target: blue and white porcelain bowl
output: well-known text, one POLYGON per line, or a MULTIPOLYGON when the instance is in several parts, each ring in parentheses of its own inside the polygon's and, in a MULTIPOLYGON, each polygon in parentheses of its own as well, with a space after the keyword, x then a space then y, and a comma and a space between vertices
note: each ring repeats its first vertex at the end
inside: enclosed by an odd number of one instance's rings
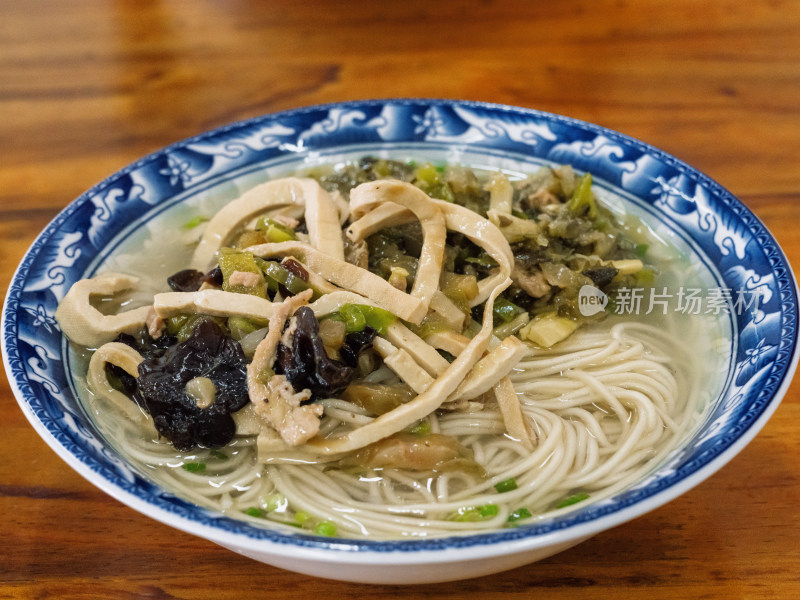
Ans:
POLYGON ((752 439, 775 410, 790 383, 797 361, 798 294, 793 274, 778 244, 754 215, 725 189, 681 161, 641 142, 597 126, 556 115, 512 107, 468 102, 406 99, 355 102, 304 108, 236 123, 175 144, 131 164, 77 198, 47 226, 24 257, 9 287, 3 314, 3 352, 6 371, 21 408, 41 437, 76 471, 115 498, 157 520, 272 565, 327 578, 364 582, 415 583, 452 580, 494 573, 546 557, 666 503, 716 472, 752 439), (597 186, 652 216, 711 272, 719 289, 758 292, 757 310, 729 311, 731 337, 728 370, 722 374, 721 391, 701 428, 654 473, 630 489, 567 514, 500 532, 425 540, 367 541, 322 538, 300 533, 292 535, 240 521, 185 502, 140 476, 101 436, 76 396, 66 343, 53 317, 58 303, 72 283, 95 273, 114 249, 178 203, 249 179, 370 154, 388 157, 410 156, 530 172, 542 164, 567 164, 592 173, 597 186))

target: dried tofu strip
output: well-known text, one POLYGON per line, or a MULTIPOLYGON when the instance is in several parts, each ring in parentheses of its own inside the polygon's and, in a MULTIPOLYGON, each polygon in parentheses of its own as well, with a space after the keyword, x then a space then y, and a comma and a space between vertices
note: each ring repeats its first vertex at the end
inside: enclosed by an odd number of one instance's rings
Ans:
POLYGON ((385 337, 396 346, 404 349, 427 371, 432 375, 438 376, 444 373, 450 365, 447 360, 438 353, 435 348, 427 343, 401 323, 395 322, 387 328, 385 337))
MULTIPOLYGON (((329 455, 352 451, 375 442, 407 427, 439 408, 453 393, 456 388, 468 375, 477 362, 481 359, 491 340, 493 327, 492 308, 495 300, 511 283, 510 275, 513 262, 513 256, 508 242, 496 226, 468 209, 449 203, 437 201, 446 219, 447 227, 461 232, 488 253, 498 264, 497 284, 488 293, 481 328, 462 351, 440 376, 435 379, 427 389, 412 400, 378 417, 370 423, 335 438, 315 438, 306 443, 305 449, 320 454, 329 455)), ((425 345, 438 355, 433 347, 425 345)), ((426 365, 415 357, 421 366, 426 365)))
POLYGON ((508 242, 499 229, 489 221, 471 210, 461 206, 443 201, 436 201, 445 216, 447 228, 462 233, 471 241, 483 249, 493 259, 498 263, 498 270, 496 274, 483 279, 478 282, 479 294, 470 302, 470 306, 477 306, 487 300, 496 287, 502 285, 513 265, 513 255, 508 242))
POLYGON ((382 357, 386 365, 394 372, 418 394, 424 392, 430 385, 433 381, 433 377, 426 372, 405 350, 399 349, 388 341, 377 336, 374 341, 374 348, 382 357))
POLYGON ((113 315, 104 315, 91 304, 91 296, 98 295, 112 296, 135 287, 139 280, 134 276, 112 273, 106 273, 92 278, 80 280, 73 284, 58 306, 55 317, 65 336, 74 343, 91 348, 99 346, 114 339, 121 333, 133 334, 145 326, 150 307, 146 306, 113 315))
POLYGON ((360 217, 345 230, 346 235, 353 241, 363 240, 375 233, 387 227, 397 226, 413 222, 416 220, 414 213, 402 206, 391 202, 385 202, 360 217))
POLYGON ((430 304, 430 309, 437 313, 442 319, 445 324, 457 331, 462 332, 467 316, 459 307, 442 292, 439 290, 434 295, 430 304))
POLYGON ((209 222, 192 258, 192 267, 203 271, 212 266, 217 251, 223 246, 230 243, 244 225, 260 214, 288 205, 297 205, 304 209, 305 220, 310 245, 330 256, 340 260, 344 260, 344 250, 341 232, 340 215, 335 202, 325 190, 313 179, 289 177, 263 183, 249 190, 237 199, 224 206, 209 222))
POLYGON ((349 203, 338 190, 335 190, 329 193, 330 197, 339 215, 339 219, 340 229, 350 219, 350 212, 349 203))
POLYGON ((522 357, 530 351, 528 347, 514 336, 510 336, 502 341, 503 342, 476 363, 469 374, 461 383, 456 390, 451 399, 456 400, 462 399, 467 400, 474 398, 490 390, 515 367, 522 357))
POLYGON ((264 424, 261 418, 255 412, 254 405, 251 401, 242 408, 231 415, 234 420, 236 428, 236 434, 242 436, 259 435, 264 428, 264 424))
POLYGON ((268 321, 277 305, 267 300, 253 295, 236 293, 213 289, 208 289, 203 291, 191 292, 167 292, 155 295, 153 307, 157 316, 167 318, 181 314, 201 314, 224 317, 239 316, 258 321, 268 321))
POLYGON ((444 216, 434 200, 417 187, 409 183, 395 180, 379 180, 359 185, 350 192, 350 202, 351 214, 357 217, 384 203, 391 202, 409 209, 419 221, 422 229, 423 241, 411 295, 422 300, 427 309, 438 288, 444 257, 444 250, 446 239, 446 229, 444 216))
POLYGON ((400 291, 379 276, 339 259, 335 259, 306 244, 299 242, 284 242, 251 246, 247 250, 263 258, 278 256, 293 256, 303 263, 308 269, 315 272, 332 283, 371 299, 377 305, 407 321, 417 324, 421 322, 427 312, 427 307, 420 299, 400 291))
POLYGON ((531 432, 525 420, 517 394, 509 377, 505 375, 494 387, 494 392, 508 435, 523 444, 527 449, 532 450, 534 449, 531 432))
MULTIPOLYGON (((509 244, 502 232, 492 223, 471 210, 456 204, 436 200, 445 217, 446 229, 462 232, 472 241, 483 248, 497 263, 512 264, 513 258, 509 244)), ((385 227, 411 222, 414 216, 409 210, 397 204, 386 203, 361 217, 347 229, 347 235, 353 239, 362 239, 385 227)), ((489 296, 492 290, 505 279, 501 268, 496 274, 478 281, 479 294, 470 302, 470 306, 476 306, 484 302, 489 296)))
POLYGON ((117 342, 110 342, 103 345, 94 352, 90 361, 87 376, 87 384, 93 393, 110 401, 129 418, 147 429, 147 434, 157 436, 158 434, 149 415, 140 409, 137 404, 124 394, 116 389, 109 383, 106 372, 106 364, 112 364, 121 368, 134 378, 139 378, 138 365, 142 362, 143 358, 136 350, 125 344, 117 342))
POLYGON ((294 449, 283 440, 278 432, 274 429, 270 427, 261 429, 258 433, 257 442, 257 452, 260 462, 268 462, 268 458, 277 454, 277 453, 290 451, 294 449))
POLYGON ((425 342, 437 349, 443 350, 456 357, 465 349, 469 342, 469 338, 461 334, 454 332, 440 331, 429 335, 425 338, 425 342))
POLYGON ((509 242, 510 243, 520 242, 540 234, 541 230, 537 222, 533 220, 519 218, 510 214, 505 214, 490 208, 487 212, 488 219, 498 227, 509 242))
MULTIPOLYGON (((378 441, 411 425, 437 409, 446 401, 456 387, 468 374, 474 365, 485 352, 492 334, 492 320, 491 311, 487 310, 484 315, 482 328, 470 341, 467 347, 449 366, 445 372, 434 380, 428 388, 412 400, 378 417, 373 421, 336 438, 314 438, 308 441, 304 448, 311 452, 328 455, 352 451, 378 441)), ((494 289, 488 301, 490 307, 499 293, 512 282, 509 277, 504 284, 494 289)))
POLYGON ((336 312, 343 306, 347 304, 362 304, 372 306, 378 306, 369 299, 350 291, 339 290, 322 296, 309 305, 318 319, 323 316, 336 312))

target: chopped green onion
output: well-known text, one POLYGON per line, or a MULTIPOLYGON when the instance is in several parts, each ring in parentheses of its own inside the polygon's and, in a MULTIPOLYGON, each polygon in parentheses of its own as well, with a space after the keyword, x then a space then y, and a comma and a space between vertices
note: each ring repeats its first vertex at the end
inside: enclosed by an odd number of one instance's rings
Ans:
POLYGON ((640 258, 644 258, 649 248, 649 244, 641 243, 643 244, 638 244, 635 249, 635 251, 636 255, 640 258))
POLYGON ((295 520, 298 524, 303 525, 307 523, 311 520, 311 515, 304 511, 297 511, 295 514, 295 520))
POLYGON ((423 420, 411 427, 410 432, 417 435, 427 435, 431 433, 431 423, 427 420, 423 420))
POLYGON ((183 469, 189 472, 196 473, 200 473, 206 471, 206 464, 201 462, 189 462, 182 465, 183 469))
POLYGON ((185 223, 181 226, 185 229, 192 229, 209 220, 208 217, 198 215, 194 217, 185 223))
POLYGON ((589 498, 589 494, 585 493, 578 493, 561 500, 556 506, 558 509, 567 507, 573 505, 589 498))
POLYGON ((385 334, 389 326, 396 320, 396 316, 392 313, 388 311, 374 306, 359 304, 344 304, 338 312, 345 324, 346 332, 350 333, 362 331, 367 326, 374 328, 378 334, 385 334))
POLYGON ((264 515, 262 510, 256 507, 249 507, 242 512, 249 516, 263 519, 264 515))
POLYGON ((293 294, 298 294, 310 287, 307 282, 276 262, 270 261, 261 261, 260 264, 262 270, 266 276, 269 287, 273 291, 277 290, 277 284, 283 285, 287 290, 293 294))
POLYGON ((532 515, 528 508, 523 507, 514 511, 509 515, 508 520, 509 523, 517 521, 523 519, 530 518, 532 515))
POLYGON ((467 506, 459 508, 456 513, 449 517, 449 520, 459 522, 475 522, 487 520, 497 515, 499 511, 499 507, 493 503, 480 506, 467 506))
POLYGON ((260 500, 263 510, 270 512, 285 512, 289 502, 283 494, 276 492, 260 500))
POLYGON ((500 493, 508 492, 517 489, 517 482, 513 477, 506 480, 502 481, 498 483, 494 486, 497 492, 500 493))
POLYGON ((359 305, 351 304, 345 304, 338 310, 339 314, 343 317, 347 333, 360 332, 366 327, 366 318, 359 305))
POLYGON ((328 521, 322 521, 317 523, 314 529, 314 532, 319 535, 327 537, 332 537, 336 536, 337 532, 337 528, 334 522, 328 521))
POLYGON ((224 461, 228 460, 229 459, 228 455, 216 449, 211 449, 209 453, 211 456, 219 460, 224 461))

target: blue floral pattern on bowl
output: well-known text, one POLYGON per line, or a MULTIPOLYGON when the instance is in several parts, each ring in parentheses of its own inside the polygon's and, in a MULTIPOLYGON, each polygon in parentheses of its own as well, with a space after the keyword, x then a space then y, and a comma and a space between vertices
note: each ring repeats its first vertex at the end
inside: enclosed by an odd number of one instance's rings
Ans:
POLYGON ((316 548, 349 551, 405 552, 463 548, 529 538, 614 516, 648 498, 664 502, 717 469, 762 426, 785 392, 797 361, 797 287, 783 251, 757 218, 724 188, 682 162, 643 143, 607 129, 557 115, 518 108, 470 102, 407 99, 354 102, 305 108, 240 122, 182 141, 133 163, 80 196, 51 222, 27 252, 8 290, 3 316, 3 346, 7 373, 24 412, 40 434, 68 463, 95 483, 140 510, 152 509, 177 517, 183 530, 194 525, 229 535, 316 548), (629 491, 559 517, 500 532, 444 539, 396 541, 333 541, 257 527, 187 503, 146 480, 105 443, 71 391, 67 347, 53 317, 58 303, 72 283, 92 272, 107 246, 146 214, 248 170, 335 153, 343 149, 352 154, 398 149, 410 154, 427 150, 464 152, 496 161, 508 156, 524 161, 571 164, 578 170, 591 172, 597 181, 649 207, 669 227, 688 239, 720 275, 720 288, 759 291, 758 309, 734 314, 731 376, 703 430, 666 466, 629 491))

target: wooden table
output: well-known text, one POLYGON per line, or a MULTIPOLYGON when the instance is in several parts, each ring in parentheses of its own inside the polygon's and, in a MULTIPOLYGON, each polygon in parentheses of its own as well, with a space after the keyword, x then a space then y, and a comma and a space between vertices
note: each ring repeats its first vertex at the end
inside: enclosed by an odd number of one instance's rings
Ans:
MULTIPOLYGON (((800 3, 795 0, 661 0, 640 3, 611 0, 440 2, 410 0, 400 3, 293 0, 252 1, 0 0, 0 265, 3 288, 37 232, 68 202, 99 180, 141 156, 171 142, 232 121, 297 106, 368 97, 419 96, 485 100, 552 111, 607 126, 653 144, 701 169, 740 197, 768 225, 794 264, 800 264, 800 3)), ((143 517, 88 484, 50 451, 26 422, 5 381, 0 388, 0 541, 0 598, 344 598, 362 594, 372 598, 725 598, 800 598, 800 388, 795 384, 759 436, 720 472, 671 504, 546 560, 502 574, 464 582, 411 588, 351 585, 298 575, 257 563, 143 517)))

